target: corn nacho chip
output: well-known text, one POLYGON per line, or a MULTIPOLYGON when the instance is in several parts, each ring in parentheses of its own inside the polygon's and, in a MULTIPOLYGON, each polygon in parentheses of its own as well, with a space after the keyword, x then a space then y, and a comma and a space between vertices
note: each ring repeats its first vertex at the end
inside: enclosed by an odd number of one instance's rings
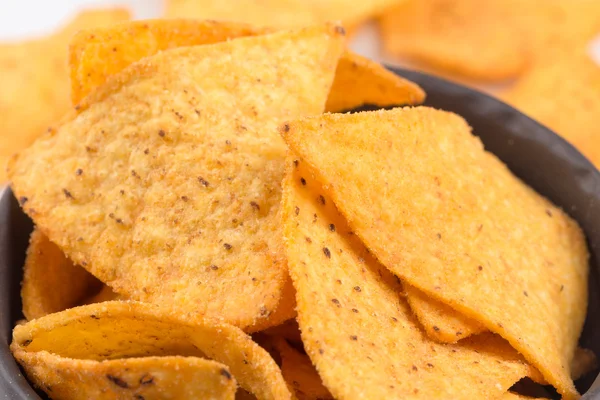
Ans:
POLYGON ((425 98, 425 92, 417 85, 400 77, 379 64, 366 58, 347 51, 339 61, 334 82, 327 100, 326 111, 331 112, 336 112, 348 110, 367 104, 375 105, 380 107, 421 104, 425 98))
POLYGON ((99 291, 102 284, 86 270, 72 263, 56 245, 48 240, 39 230, 35 229, 31 235, 24 267, 24 273, 21 290, 21 295, 23 306, 23 313, 28 320, 34 319, 78 305, 85 298, 99 291))
MULTIPOLYGON (((240 327, 259 326, 278 308, 288 278, 281 242, 279 207, 285 147, 275 128, 285 119, 322 112, 344 42, 339 28, 330 26, 238 39, 230 42, 165 51, 131 65, 84 99, 54 133, 40 139, 13 161, 11 172, 17 197, 28 197, 24 208, 53 242, 57 243, 70 258, 127 298, 169 306, 180 312, 215 316, 240 327), (50 172, 57 178, 50 183, 46 178, 50 172)), ((293 309, 283 317, 276 324, 293 316, 293 309)))
POLYGON ((404 289, 406 294, 406 298, 411 309, 430 338, 443 343, 454 343, 473 334, 477 334, 488 330, 477 321, 470 319, 457 312, 445 304, 429 297, 421 291, 408 284, 404 284, 404 289))
POLYGON ((522 41, 522 33, 518 26, 509 22, 514 19, 512 8, 506 0, 489 0, 483 8, 479 0, 406 0, 380 18, 383 44, 386 52, 395 55, 401 55, 457 74, 484 81, 495 81, 514 78, 526 68, 527 47, 522 41))
POLYGON ((321 378, 307 355, 301 353, 297 350, 290 346, 284 338, 280 337, 275 339, 274 344, 281 357, 281 366, 282 374, 287 383, 293 390, 298 400, 320 400, 333 399, 327 388, 323 384, 321 378))
POLYGON ((180 357, 174 356, 133 358, 103 361, 85 360, 75 360, 54 355, 45 351, 34 353, 21 352, 14 355, 27 369, 29 379, 38 387, 42 389, 53 399, 108 400, 124 398, 141 399, 165 398, 176 399, 205 399, 234 400, 236 391, 236 383, 226 366, 211 360, 194 357, 180 357))
POLYGON ((353 29, 370 18, 382 13, 390 7, 405 0, 374 0, 368 1, 350 0, 202 0, 167 0, 166 17, 210 19, 244 22, 263 27, 272 27, 282 29, 299 28, 329 21, 342 21, 346 27, 353 29))
POLYGON ((525 74, 515 85, 502 95, 502 99, 556 132, 576 147, 597 166, 600 166, 600 104, 598 94, 600 90, 600 67, 586 54, 572 53, 554 62, 537 65, 525 74))
MULTIPOLYGON (((163 50, 177 47, 210 44, 241 37, 265 34, 269 31, 263 28, 255 28, 242 23, 188 20, 155 20, 151 21, 135 21, 104 28, 81 31, 72 39, 69 56, 71 72, 72 100, 75 105, 92 90, 106 81, 107 77, 116 74, 132 63, 163 50)), ((346 50, 339 61, 326 105, 326 111, 337 112, 354 108, 368 103, 382 107, 397 105, 419 104, 424 100, 425 94, 417 85, 398 76, 377 63, 346 50)))
POLYGON ((7 161, 12 154, 25 148, 41 135, 69 109, 68 85, 68 73, 65 61, 68 41, 73 32, 84 27, 98 26, 129 18, 125 10, 115 9, 83 12, 59 32, 46 38, 19 43, 0 43, 0 115, 2 115, 2 137, 0 141, 0 183, 6 182, 6 174, 5 170, 7 161))
POLYGON ((298 320, 305 348, 326 386, 336 399, 363 398, 404 398, 419 399, 444 398, 463 399, 500 397, 515 382, 527 374, 530 368, 503 339, 490 333, 474 336, 454 345, 434 343, 421 331, 406 302, 401 296, 401 285, 385 268, 376 261, 353 233, 335 206, 306 168, 303 161, 288 159, 289 169, 284 181, 283 208, 284 234, 290 272, 297 292, 298 320))
MULTIPOLYGON (((162 370, 180 365, 189 373, 215 374, 214 368, 204 362, 185 362, 182 357, 207 358, 227 367, 221 369, 221 376, 214 386, 229 388, 229 384, 221 378, 234 378, 241 387, 262 399, 287 399, 291 397, 280 370, 270 356, 239 329, 229 325, 208 320, 177 317, 152 305, 134 302, 106 302, 75 308, 43 317, 14 329, 11 350, 30 376, 57 380, 62 376, 76 373, 62 370, 57 372, 49 371, 54 366, 67 369, 81 368, 86 380, 113 366, 132 358, 138 358, 140 363, 131 373, 105 375, 103 385, 115 385, 122 389, 143 390, 143 384, 137 374, 146 366, 160 366, 162 370), (73 364, 73 360, 80 360, 82 364, 73 364), (82 361, 97 361, 96 365, 82 361), (206 370, 193 371, 198 366, 206 370)), ((78 380, 70 380, 63 383, 77 390, 78 380)), ((146 376, 144 382, 154 383, 154 376, 146 376)), ((163 382, 160 374, 155 380, 163 382)), ((199 388, 208 383, 199 382, 199 388)), ((46 390, 42 382, 41 388, 46 390)))
POLYGON ((108 76, 114 75, 133 63, 145 57, 152 56, 160 51, 178 47, 217 43, 240 37, 253 36, 266 33, 266 29, 260 29, 241 23, 187 20, 152 20, 148 21, 135 21, 110 26, 109 28, 81 30, 71 41, 69 49, 69 60, 71 80, 71 96, 73 104, 79 103, 91 90, 105 82, 108 76))
MULTIPOLYGON (((351 228, 365 243, 373 254, 394 274, 433 298, 445 303, 505 338, 567 399, 578 396, 569 373, 569 363, 575 350, 586 313, 587 297, 588 254, 584 237, 578 225, 561 210, 517 179, 497 158, 486 152, 465 121, 457 115, 424 107, 348 115, 332 114, 284 125, 281 132, 294 153, 306 161, 347 219, 351 228)), ((301 313, 302 305, 298 302, 300 327, 305 334, 301 313)))

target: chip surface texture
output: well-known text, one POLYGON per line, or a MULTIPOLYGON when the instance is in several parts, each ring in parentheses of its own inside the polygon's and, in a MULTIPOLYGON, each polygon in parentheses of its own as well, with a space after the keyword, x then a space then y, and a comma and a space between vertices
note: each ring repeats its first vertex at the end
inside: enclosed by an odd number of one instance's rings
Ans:
POLYGON ((577 396, 569 371, 569 364, 575 350, 586 314, 587 296, 588 254, 584 237, 578 225, 561 210, 520 181, 492 154, 485 152, 479 139, 473 136, 466 121, 454 114, 425 107, 416 107, 347 115, 325 115, 288 124, 280 130, 293 152, 304 160, 348 221, 351 228, 379 261, 398 277, 505 338, 568 400, 577 396))

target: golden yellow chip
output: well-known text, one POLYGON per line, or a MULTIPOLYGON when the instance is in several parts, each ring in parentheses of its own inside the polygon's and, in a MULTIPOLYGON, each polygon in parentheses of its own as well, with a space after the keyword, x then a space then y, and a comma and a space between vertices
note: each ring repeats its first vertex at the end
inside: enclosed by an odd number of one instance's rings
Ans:
POLYGON ((281 368, 282 374, 287 383, 293 390, 298 400, 320 400, 333 399, 327 388, 323 384, 321 379, 308 356, 291 347, 284 338, 280 337, 275 339, 274 344, 281 357, 281 368))
MULTIPOLYGON (((105 28, 85 30, 76 35, 71 42, 69 60, 71 71, 72 98, 75 105, 92 90, 104 82, 107 77, 119 72, 132 63, 163 50, 177 47, 209 44, 246 36, 252 36, 268 33, 267 29, 257 28, 241 23, 187 20, 155 20, 151 21, 137 21, 115 25, 105 28)), ((425 94, 418 86, 394 74, 375 62, 346 50, 338 64, 335 78, 326 105, 326 111, 336 112, 354 108, 366 103, 384 107, 394 105, 418 104, 424 100, 425 94)))
POLYGON ((136 400, 165 398, 181 400, 190 399, 203 399, 234 400, 236 391, 236 383, 226 366, 217 362, 196 357, 181 357, 175 356, 132 358, 101 361, 65 358, 43 351, 35 353, 18 352, 14 354, 21 365, 25 366, 29 378, 34 385, 42 389, 53 399, 107 400, 131 398, 136 400))
POLYGON ((550 128, 574 145, 596 165, 600 167, 600 141, 600 99, 597 95, 600 91, 600 66, 586 55, 575 52, 571 52, 556 61, 537 65, 529 71, 510 89, 502 96, 503 100, 550 128))
MULTIPOLYGON (((577 394, 570 376, 569 366, 585 319, 587 298, 588 254, 584 237, 578 225, 561 210, 521 182, 495 157, 485 151, 479 139, 473 136, 467 123, 457 115, 424 107, 417 107, 348 115, 331 114, 283 125, 281 132, 294 153, 303 158, 324 185, 325 190, 346 217, 352 230, 359 236, 382 264, 399 277, 433 298, 443 302, 508 340, 566 399, 575 398, 577 394)), ((304 331, 299 301, 299 326, 304 331)), ((298 279, 297 273, 292 273, 292 279, 298 279)))
MULTIPOLYGON (((279 206, 286 148, 275 127, 288 118, 319 114, 323 109, 344 41, 339 27, 327 26, 234 40, 225 43, 168 50, 131 65, 84 99, 55 132, 40 139, 13 161, 11 172, 13 187, 19 197, 27 197, 23 207, 65 253, 119 293, 136 300, 161 304, 183 313, 214 316, 241 327, 258 326, 262 328, 281 301, 288 278, 281 241, 279 206)), ((294 315, 291 310, 272 323, 278 324, 294 315)))
POLYGON ((2 118, 2 130, 0 142, 0 183, 6 181, 5 167, 7 161, 12 154, 21 150, 32 143, 37 137, 41 135, 69 109, 67 59, 67 45, 71 35, 78 29, 108 24, 127 19, 129 15, 125 10, 115 9, 83 12, 61 31, 47 38, 18 43, 0 43, 0 114, 2 118))
POLYGON ((345 26, 351 29, 355 29, 363 22, 386 11, 390 7, 405 0, 373 0, 367 1, 353 0, 215 0, 167 0, 166 17, 210 19, 233 21, 250 23, 254 25, 286 29, 298 28, 329 21, 342 21, 345 26))
POLYGON ((476 321, 464 316, 442 302, 436 301, 411 285, 405 283, 404 287, 407 301, 415 315, 430 338, 443 343, 454 343, 473 334, 478 334, 487 330, 483 325, 476 321))
POLYGON ((336 112, 348 110, 367 104, 375 105, 381 107, 404 105, 413 105, 422 103, 425 98, 425 93, 419 86, 398 76, 381 65, 366 58, 347 51, 339 61, 334 82, 326 104, 326 112, 336 112))
POLYGON ((69 60, 71 80, 71 95, 73 104, 77 104, 94 88, 105 82, 107 77, 119 72, 131 64, 145 57, 151 56, 160 51, 178 47, 222 42, 230 39, 267 33, 265 29, 260 29, 241 23, 187 20, 152 20, 148 21, 136 21, 114 25, 110 27, 99 29, 90 29, 81 31, 71 39, 69 54, 69 60))
POLYGON ((600 33, 600 2, 593 0, 576 0, 572 1, 556 0, 546 0, 542 2, 535 0, 504 0, 513 10, 515 21, 523 33, 528 45, 532 63, 539 63, 548 64, 560 59, 566 55, 568 59, 572 55, 574 50, 581 50, 587 47, 590 41, 600 33))
POLYGON ((177 391, 177 385, 169 382, 176 371, 169 372, 166 376, 159 375, 139 376, 144 364, 165 371, 170 368, 183 367, 185 374, 180 379, 195 390, 223 388, 229 392, 230 384, 226 381, 235 378, 241 387, 262 399, 287 399, 291 397, 280 370, 271 357, 239 329, 229 325, 199 318, 177 317, 167 310, 162 310, 152 305, 134 302, 106 302, 71 309, 46 316, 14 328, 11 350, 30 377, 52 396, 54 388, 49 389, 44 386, 48 381, 62 386, 60 390, 84 393, 94 382, 93 376, 100 378, 101 372, 120 365, 128 359, 140 359, 138 367, 134 364, 131 372, 115 369, 115 374, 105 375, 95 390, 106 386, 111 387, 118 393, 142 394, 147 385, 160 384, 177 391), (225 366, 216 374, 214 364, 198 361, 185 361, 184 357, 207 358, 225 366), (74 377, 80 368, 85 380, 71 379, 60 379, 74 377), (217 378, 217 382, 203 382, 208 375, 217 378), (197 381, 189 381, 195 374, 205 376, 197 381))
POLYGON ((407 0, 382 16, 381 21, 382 38, 385 50, 390 54, 404 56, 456 74, 487 81, 496 81, 515 77, 525 69, 527 60, 527 49, 522 40, 522 31, 512 22, 514 13, 511 4, 504 0, 488 0, 483 8, 479 0, 407 0))
MULTIPOLYGON (((432 342, 418 325, 401 293, 402 288, 394 277, 372 257, 338 212, 333 202, 305 167, 303 161, 289 159, 289 172, 284 180, 283 209, 284 232, 290 272, 297 292, 298 318, 305 349, 318 371, 326 387, 337 399, 360 398, 378 399, 393 398, 431 399, 436 398, 467 399, 500 397, 513 384, 528 373, 530 368, 503 338, 490 333, 474 336, 453 345, 432 342)), ((366 137, 372 134, 370 130, 363 130, 366 137)), ((291 125, 290 132, 296 132, 296 126, 291 125)))
POLYGON ((31 236, 24 267, 24 275, 21 290, 21 294, 23 306, 23 313, 28 320, 41 317, 48 314, 65 310, 79 304, 87 297, 99 291, 102 284, 86 270, 73 264, 56 245, 48 240, 39 230, 35 229, 31 236))

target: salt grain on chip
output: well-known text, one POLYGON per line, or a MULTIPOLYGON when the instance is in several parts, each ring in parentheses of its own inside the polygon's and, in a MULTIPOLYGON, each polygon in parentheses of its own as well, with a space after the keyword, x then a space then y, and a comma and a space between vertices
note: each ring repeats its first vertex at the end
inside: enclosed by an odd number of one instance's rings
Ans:
POLYGON ((491 333, 473 336, 454 345, 440 344, 433 341, 422 331, 401 294, 401 286, 389 272, 373 258, 339 213, 332 200, 301 161, 290 158, 288 162, 289 170, 284 181, 283 210, 284 233, 290 273, 297 291, 298 319, 305 348, 326 386, 334 397, 341 400, 358 398, 379 399, 392 398, 425 399, 441 398, 466 399, 499 397, 531 369, 510 345, 501 338, 491 333))
POLYGON ((467 123, 457 115, 424 107, 417 107, 348 115, 334 114, 308 119, 283 126, 281 132, 294 153, 305 160, 324 185, 324 193, 330 196, 347 219, 351 228, 385 267, 405 281, 505 338, 567 399, 578 397, 568 369, 586 316, 587 296, 588 254, 584 236, 578 225, 561 210, 520 181, 492 154, 485 152, 479 139, 473 136, 467 123))
POLYGON ((292 399, 278 367, 270 356, 238 328, 209 319, 175 317, 169 311, 147 304, 132 302, 106 302, 75 308, 46 316, 14 328, 11 350, 30 378, 43 390, 51 396, 63 395, 68 399, 90 398, 95 393, 104 395, 103 399, 115 398, 104 393, 127 398, 151 397, 161 394, 169 398, 184 399, 207 392, 215 392, 219 398, 231 398, 237 384, 260 399, 292 399))
MULTIPOLYGON (((213 316, 241 327, 261 326, 280 305, 288 277, 281 240, 279 206, 285 147, 275 128, 285 119, 318 114, 323 110, 344 43, 340 27, 330 25, 235 40, 211 45, 172 49, 144 59, 113 76, 80 103, 57 130, 40 139, 13 161, 10 172, 16 197, 28 197, 24 209, 51 239, 75 262, 84 267, 116 291, 132 299, 161 304, 180 314, 213 316)), ((294 316, 291 309, 274 325, 294 316)))

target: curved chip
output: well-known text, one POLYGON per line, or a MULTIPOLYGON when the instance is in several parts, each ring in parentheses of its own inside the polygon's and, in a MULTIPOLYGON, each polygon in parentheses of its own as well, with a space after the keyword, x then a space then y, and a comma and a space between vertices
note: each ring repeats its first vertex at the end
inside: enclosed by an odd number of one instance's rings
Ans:
POLYGON ((517 179, 496 157, 486 152, 465 121, 457 115, 424 107, 418 107, 349 115, 334 114, 311 118, 284 126, 281 132, 292 150, 309 164, 348 221, 351 227, 380 261, 396 275, 433 298, 445 303, 505 338, 566 398, 575 398, 577 394, 570 376, 569 367, 585 318, 587 301, 588 253, 583 233, 578 225, 561 210, 517 179))
MULTIPOLYGON (((219 318, 240 327, 259 326, 272 315, 281 301, 288 276, 281 241, 279 208, 286 147, 275 129, 284 119, 322 113, 343 44, 341 31, 332 25, 297 31, 239 39, 207 46, 187 47, 165 51, 131 65, 84 99, 56 131, 37 141, 12 162, 11 175, 16 196, 29 198, 23 207, 51 240, 59 245, 72 260, 87 269, 119 293, 136 300, 161 304, 183 313, 202 314, 219 318), (56 178, 48 181, 49 172, 56 178)), ((294 315, 283 315, 276 324, 294 315)))
POLYGON ((57 356, 45 351, 30 353, 17 350, 14 354, 19 363, 24 366, 30 380, 38 387, 45 391, 54 400, 85 400, 89 399, 110 400, 119 398, 148 399, 168 398, 177 400, 198 399, 233 400, 235 398, 236 384, 227 367, 214 361, 195 357, 180 357, 174 356, 133 358, 103 361, 79 360, 57 356))
POLYGON ((406 294, 406 298, 413 312, 430 338, 443 343, 454 343, 471 335, 481 333, 487 331, 486 327, 475 320, 468 318, 454 310, 442 302, 437 301, 433 299, 414 287, 408 284, 404 284, 404 289, 406 294))
POLYGON ((24 267, 21 295, 23 306, 23 313, 28 320, 38 318, 51 313, 62 311, 80 304, 85 298, 98 292, 103 284, 83 268, 73 264, 55 244, 51 242, 38 230, 34 229, 31 236, 24 267))
POLYGON ((527 72, 515 85, 502 95, 502 99, 556 132, 575 146, 597 166, 600 166, 600 143, 598 139, 600 135, 600 100, 598 96, 600 89, 600 66, 586 54, 571 51, 556 61, 549 63, 540 63, 527 72))
MULTIPOLYGON (((233 375, 242 388, 254 394, 260 399, 289 399, 290 395, 279 368, 268 354, 239 329, 229 325, 199 318, 191 319, 186 316, 178 317, 169 312, 148 304, 133 302, 105 302, 71 309, 43 317, 14 328, 11 349, 30 376, 53 377, 44 362, 50 362, 68 369, 73 367, 68 360, 122 361, 129 358, 171 356, 199 357, 211 359, 227 366, 227 373, 222 373, 217 386, 223 385, 221 378, 233 375)), ((128 376, 115 375, 105 378, 118 386, 129 386, 130 381, 128 376)), ((89 367, 90 377, 102 370, 100 363, 89 367)), ((58 377, 72 373, 67 371, 59 371, 58 377)), ((188 370, 194 368, 192 364, 182 364, 188 370)), ((79 366, 85 370, 89 364, 83 363, 79 366)), ((77 385, 75 381, 70 381, 70 385, 77 385)), ((172 359, 176 364, 179 359, 172 359)), ((168 368, 165 363, 161 368, 168 368)))
POLYGON ((325 385, 336 399, 367 398, 373 399, 394 398, 429 399, 436 398, 466 399, 499 397, 531 369, 506 341, 490 333, 471 337, 454 345, 433 343, 421 329, 401 295, 402 288, 396 278, 374 259, 350 228, 325 192, 302 162, 289 159, 289 171, 284 181, 283 210, 284 232, 290 272, 297 291, 298 317, 305 349, 316 367, 325 385))
POLYGON ((71 35, 83 27, 90 28, 128 19, 130 14, 124 9, 83 11, 59 31, 48 37, 19 43, 0 43, 0 115, 2 115, 2 129, 0 143, 0 183, 4 183, 7 179, 5 168, 8 160, 13 153, 20 151, 29 145, 38 137, 44 134, 50 125, 55 123, 69 108, 69 98, 66 93, 69 88, 67 67, 65 61, 67 54, 67 45, 71 35))
MULTIPOLYGON (((71 70, 72 98, 74 104, 78 103, 96 87, 102 84, 108 77, 117 73, 129 65, 145 57, 153 55, 160 51, 178 47, 210 44, 247 36, 254 36, 268 33, 269 29, 253 27, 247 24, 221 21, 175 20, 152 20, 123 23, 104 28, 92 29, 79 32, 71 42, 69 60, 71 70)), ((325 110, 331 112, 337 112, 355 108, 365 104, 370 104, 382 107, 417 104, 423 102, 425 95, 421 87, 398 76, 377 63, 346 50, 339 61, 326 105, 325 110)))
POLYGON ((514 78, 527 67, 527 47, 521 30, 514 22, 513 5, 505 0, 489 0, 483 8, 479 0, 407 0, 385 14, 380 19, 383 44, 386 51, 391 54, 405 56, 447 71, 479 80, 494 81, 514 78))

